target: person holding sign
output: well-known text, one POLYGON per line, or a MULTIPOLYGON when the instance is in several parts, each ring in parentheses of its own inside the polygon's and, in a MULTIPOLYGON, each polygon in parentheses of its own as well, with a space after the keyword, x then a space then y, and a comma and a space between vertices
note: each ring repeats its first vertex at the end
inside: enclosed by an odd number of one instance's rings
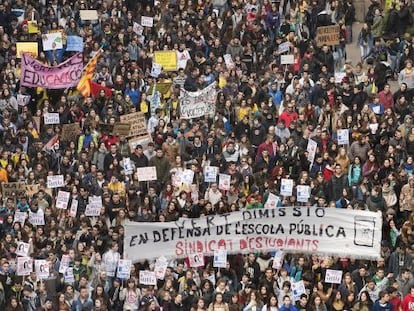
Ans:
POLYGON ((107 284, 112 284, 112 282, 115 277, 116 272, 118 264, 120 257, 120 255, 118 251, 119 249, 119 244, 116 242, 112 242, 111 247, 108 251, 103 254, 102 259, 103 264, 106 266, 107 280, 107 284))

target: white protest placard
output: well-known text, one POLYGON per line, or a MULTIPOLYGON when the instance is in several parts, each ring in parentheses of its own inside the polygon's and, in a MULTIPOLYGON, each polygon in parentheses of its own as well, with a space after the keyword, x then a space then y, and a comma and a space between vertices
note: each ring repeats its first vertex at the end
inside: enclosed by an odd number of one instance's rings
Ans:
POLYGON ((16 96, 17 100, 18 106, 25 106, 30 102, 31 96, 29 95, 16 94, 18 95, 16 96))
POLYGON ((126 175, 130 175, 133 174, 134 170, 132 163, 129 157, 128 158, 124 158, 123 160, 123 164, 124 170, 126 175))
POLYGON ((219 184, 218 186, 220 190, 230 190, 230 188, 231 176, 226 174, 219 174, 219 184))
POLYGON ((206 166, 204 170, 204 181, 207 182, 216 182, 217 178, 218 171, 218 167, 212 166, 206 166))
POLYGON ((33 259, 30 257, 18 257, 17 260, 17 275, 20 276, 28 276, 33 270, 33 259))
POLYGON ((342 82, 344 78, 345 76, 346 78, 346 72, 336 72, 334 73, 335 83, 339 84, 342 83, 342 82))
POLYGON ((23 226, 27 217, 27 213, 25 212, 16 211, 14 214, 14 218, 13 223, 20 222, 23 226))
POLYGON ((44 124, 47 125, 60 124, 60 120, 59 113, 45 113, 44 116, 44 124))
POLYGON ((67 209, 69 200, 70 198, 70 192, 63 191, 59 190, 58 195, 56 201, 56 208, 61 209, 67 209))
POLYGON ((343 271, 341 270, 337 270, 327 269, 326 272, 325 279, 325 283, 337 284, 341 284, 342 282, 342 277, 343 271))
POLYGON ((68 267, 64 273, 64 282, 68 284, 73 284, 75 281, 73 270, 73 267, 68 267))
POLYGON ((293 179, 288 179, 284 178, 281 180, 280 195, 285 196, 292 196, 293 190, 293 179))
POLYGON ((207 116, 212 116, 215 114, 215 110, 217 97, 216 81, 203 89, 195 92, 191 92, 183 90, 180 93, 180 115, 182 119, 190 119, 207 116))
POLYGON ((134 22, 133 25, 133 30, 137 35, 141 36, 143 32, 143 28, 144 30, 143 26, 142 26, 136 22, 134 22))
POLYGON ((175 187, 181 187, 182 185, 182 180, 180 172, 175 172, 177 173, 172 174, 171 181, 172 179, 172 185, 175 187))
POLYGON ((310 190, 311 192, 310 186, 306 185, 297 185, 296 189, 297 191, 297 198, 298 202, 307 202, 310 197, 310 190))
POLYGON ((32 225, 41 226, 45 225, 44 215, 43 210, 39 209, 36 213, 29 211, 29 221, 32 225))
POLYGON ((298 282, 294 283, 291 284, 292 293, 294 298, 294 301, 296 301, 300 300, 300 296, 305 293, 306 293, 306 289, 305 288, 303 280, 298 282))
POLYGON ((223 249, 219 249, 214 252, 213 263, 213 267, 221 268, 225 268, 227 263, 227 250, 223 249))
POLYGON ((62 255, 62 257, 60 263, 59 269, 59 273, 65 273, 65 272, 69 267, 70 263, 70 259, 71 260, 69 255, 62 255))
POLYGON ((143 16, 141 16, 141 25, 145 27, 153 27, 153 17, 143 16))
POLYGON ((142 285, 155 285, 157 284, 157 280, 154 271, 141 271, 143 270, 139 271, 139 283, 142 285))
POLYGON ((137 168, 137 171, 138 181, 150 181, 158 179, 157 178, 157 174, 155 165, 151 167, 141 167, 137 168))
POLYGON ((130 276, 131 271, 131 267, 132 263, 131 260, 124 259, 120 259, 118 263, 117 272, 117 277, 123 279, 128 279, 130 276))
POLYGON ((98 14, 97 10, 81 10, 79 11, 81 20, 98 20, 98 14))
POLYGON ((377 115, 380 114, 381 110, 381 106, 379 105, 372 105, 371 108, 375 115, 376 113, 377 115))
POLYGON ((224 54, 223 57, 224 60, 227 68, 229 69, 233 69, 235 65, 233 60, 231 54, 224 54))
POLYGON ((281 43, 278 47, 278 51, 280 55, 281 54, 289 51, 291 44, 292 43, 288 42, 289 41, 281 43))
POLYGON ((150 74, 151 76, 156 78, 161 74, 162 70, 162 66, 159 64, 153 63, 152 66, 151 72, 150 74))
POLYGON ((195 253, 190 255, 189 254, 188 260, 189 258, 189 263, 190 267, 203 267, 205 263, 204 262, 204 257, 203 253, 195 253))
POLYGON ((24 257, 28 256, 30 245, 29 243, 21 242, 23 241, 18 241, 17 244, 16 254, 19 256, 23 256, 24 257))
POLYGON ((52 176, 47 176, 47 188, 53 188, 64 187, 65 185, 64 176, 62 175, 50 175, 52 176))
POLYGON ((49 51, 63 48, 63 43, 62 32, 61 31, 57 32, 44 34, 42 36, 42 40, 43 50, 45 51, 49 51))
POLYGON ((274 256, 273 261, 272 268, 275 269, 280 269, 282 266, 283 262, 284 252, 281 250, 276 250, 276 252, 274 256))
POLYGON ((193 171, 189 169, 184 170, 186 171, 181 172, 181 180, 183 184, 187 185, 191 185, 193 183, 194 177, 194 171, 193 171))
POLYGON ((307 149, 308 155, 307 159, 311 164, 312 165, 314 161, 316 154, 317 148, 317 144, 314 140, 310 139, 308 141, 307 149))
POLYGON ((35 269, 36 275, 39 279, 44 279, 49 277, 49 265, 47 261, 48 260, 36 260, 34 261, 35 265, 35 269))
POLYGON ((294 64, 294 55, 290 54, 286 55, 281 55, 281 64, 283 65, 294 64))
POLYGON ((337 132, 338 145, 349 145, 349 129, 338 129, 337 132))
POLYGON ((78 200, 74 199, 73 199, 71 203, 70 209, 69 212, 69 216, 73 217, 74 218, 76 217, 77 213, 78 204, 78 200))
POLYGON ((92 217, 99 216, 101 212, 101 206, 102 204, 88 203, 85 210, 85 216, 92 217))
POLYGON ((264 206, 266 208, 276 208, 278 205, 280 201, 280 197, 270 192, 266 202, 264 206))
POLYGON ((155 275, 157 279, 162 280, 164 279, 166 271, 168 267, 168 263, 167 259, 163 256, 157 258, 154 269, 155 275))
POLYGON ((92 203, 93 204, 102 206, 102 197, 100 196, 89 196, 88 201, 88 203, 92 203))

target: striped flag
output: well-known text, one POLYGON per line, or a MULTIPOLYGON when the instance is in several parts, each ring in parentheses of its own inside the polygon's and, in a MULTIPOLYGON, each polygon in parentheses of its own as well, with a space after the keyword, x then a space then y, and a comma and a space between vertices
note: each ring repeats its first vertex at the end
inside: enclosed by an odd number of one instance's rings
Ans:
POLYGON ((85 96, 90 96, 91 91, 90 88, 90 84, 89 82, 93 77, 97 63, 99 58, 102 53, 102 49, 100 49, 93 57, 84 68, 84 73, 77 86, 77 90, 79 91, 82 96, 87 97, 85 96))

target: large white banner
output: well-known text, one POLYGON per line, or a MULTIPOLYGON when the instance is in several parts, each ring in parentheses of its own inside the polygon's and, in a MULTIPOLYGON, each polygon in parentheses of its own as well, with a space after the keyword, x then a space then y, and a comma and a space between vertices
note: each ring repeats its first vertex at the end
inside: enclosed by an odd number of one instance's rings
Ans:
POLYGON ((202 90, 195 92, 190 92, 182 90, 180 100, 180 108, 181 118, 186 119, 190 119, 200 117, 207 115, 215 115, 215 109, 217 94, 217 92, 215 88, 216 84, 215 82, 202 90))
POLYGON ((347 257, 352 256, 369 259, 378 257, 380 253, 382 219, 380 213, 356 210, 348 210, 308 207, 288 207, 254 210, 247 210, 228 214, 207 216, 196 219, 189 219, 181 218, 175 222, 159 223, 142 223, 128 222, 125 227, 125 248, 124 252, 129 260, 136 261, 164 256, 171 258, 183 258, 196 253, 202 253, 206 255, 212 255, 219 249, 225 249, 229 253, 243 253, 281 249, 285 252, 316 253, 347 257))

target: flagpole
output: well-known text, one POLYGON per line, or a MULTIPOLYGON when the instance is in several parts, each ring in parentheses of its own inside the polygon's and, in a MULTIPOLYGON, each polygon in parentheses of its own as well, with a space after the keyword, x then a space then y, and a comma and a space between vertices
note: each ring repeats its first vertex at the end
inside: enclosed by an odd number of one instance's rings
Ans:
MULTIPOLYGON (((103 51, 102 47, 100 47, 98 51, 95 54, 82 69, 82 75, 81 80, 83 76, 85 71, 85 67, 86 69, 87 67, 98 53, 102 53, 103 51)), ((64 90, 64 94, 65 92, 66 94, 71 87, 69 87, 64 90)))
MULTIPOLYGON (((82 83, 83 86, 85 83, 85 82, 89 83, 88 81, 92 80, 93 74, 89 77, 91 78, 86 78, 86 74, 87 75, 89 76, 90 73, 86 72, 86 68, 90 67, 92 61, 95 61, 94 69, 93 70, 95 71, 98 60, 98 59, 103 51, 102 46, 101 46, 97 52, 94 55, 83 68, 82 71, 82 76, 77 85, 76 88, 79 91, 81 95, 84 95, 79 87, 79 83, 83 82, 82 83)), ((90 85, 89 88, 89 93, 88 93, 90 96, 90 85)))
POLYGON ((83 73, 85 70, 85 69, 91 62, 98 53, 102 53, 103 51, 102 47, 99 48, 99 49, 94 55, 83 68, 82 71, 83 73))

